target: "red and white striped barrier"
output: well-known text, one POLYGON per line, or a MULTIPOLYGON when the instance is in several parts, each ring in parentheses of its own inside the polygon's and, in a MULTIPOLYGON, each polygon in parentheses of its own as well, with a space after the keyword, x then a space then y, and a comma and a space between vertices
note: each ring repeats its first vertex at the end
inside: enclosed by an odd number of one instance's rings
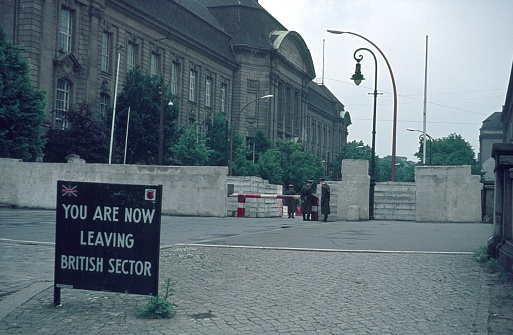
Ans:
POLYGON ((267 194, 243 194, 233 193, 228 196, 233 197, 237 196, 238 200, 237 217, 245 217, 245 208, 246 198, 267 198, 290 199, 300 199, 300 195, 289 195, 267 194))

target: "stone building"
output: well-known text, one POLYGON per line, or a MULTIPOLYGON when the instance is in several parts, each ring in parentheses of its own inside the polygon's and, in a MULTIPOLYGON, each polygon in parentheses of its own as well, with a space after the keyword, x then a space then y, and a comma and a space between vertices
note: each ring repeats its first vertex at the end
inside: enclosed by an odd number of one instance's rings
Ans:
POLYGON ((273 17, 255 0, 0 0, 0 22, 9 39, 20 47, 30 66, 33 84, 47 94, 46 114, 52 127, 63 128, 68 127, 62 113, 83 101, 95 106, 98 115, 104 114, 113 104, 116 88, 116 77, 119 81, 117 88, 121 90, 127 73, 137 65, 144 71, 164 77, 180 107, 178 126, 183 126, 192 121, 200 124, 216 113, 225 113, 229 122, 234 123, 240 112, 240 119, 235 126, 250 143, 257 130, 262 129, 272 141, 279 138, 296 139, 329 165, 347 139, 347 128, 352 121, 341 102, 324 86, 315 84, 315 71, 309 49, 299 33, 288 30, 273 17), (273 95, 272 99, 257 99, 266 95, 273 95))
POLYGON ((480 148, 479 161, 481 165, 483 174, 483 181, 494 181, 494 172, 495 162, 492 156, 492 147, 494 143, 502 142, 503 134, 503 126, 501 118, 501 112, 493 112, 488 118, 484 120, 480 132, 479 140, 480 148))

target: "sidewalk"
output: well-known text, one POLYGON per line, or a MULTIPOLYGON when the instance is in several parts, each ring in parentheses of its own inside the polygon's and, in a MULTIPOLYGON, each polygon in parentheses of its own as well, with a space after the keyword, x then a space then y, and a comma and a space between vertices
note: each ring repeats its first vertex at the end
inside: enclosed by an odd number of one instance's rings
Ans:
MULTIPOLYGON (((53 291, 50 287, 53 270, 45 260, 54 253, 51 247, 24 245, 25 253, 37 253, 43 260, 34 259, 34 265, 45 262, 48 266, 36 283, 41 291, 3 318, 0 328, 1 334, 437 334, 487 334, 488 307, 490 302, 488 293, 489 275, 468 255, 325 252, 188 246, 177 246, 161 250, 160 278, 161 282, 168 278, 175 282, 176 293, 170 300, 177 305, 175 318, 162 320, 138 319, 137 312, 147 301, 147 297, 103 292, 62 289, 62 307, 52 308, 53 291)), ((20 292, 35 288, 28 285, 34 275, 31 268, 17 269, 29 273, 19 281, 20 292)), ((0 242, 1 255, 11 253, 7 249, 20 247, 0 242)), ((22 250, 14 250, 20 256, 22 250)))
POLYGON ((54 246, 52 242, 55 218, 51 211, 5 210, 0 213, 0 334, 319 334, 488 334, 491 285, 496 285, 497 277, 475 261, 471 253, 485 243, 492 226, 479 224, 425 224, 402 222, 332 222, 327 224, 280 219, 248 219, 163 217, 160 259, 160 292, 163 293, 163 282, 169 278, 174 282, 175 294, 169 300, 177 305, 175 318, 160 320, 140 319, 137 312, 148 302, 148 297, 106 292, 62 289, 61 307, 53 307, 54 246))

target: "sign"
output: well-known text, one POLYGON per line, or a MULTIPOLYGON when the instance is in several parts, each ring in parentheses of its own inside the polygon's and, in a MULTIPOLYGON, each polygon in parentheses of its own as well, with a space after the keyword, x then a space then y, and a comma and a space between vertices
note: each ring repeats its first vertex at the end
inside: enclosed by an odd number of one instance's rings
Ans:
POLYGON ((67 181, 57 181, 57 188, 55 272, 55 289, 59 291, 56 295, 56 305, 60 303, 60 288, 67 288, 149 295, 158 295, 160 235, 162 196, 162 186, 94 183, 67 181))

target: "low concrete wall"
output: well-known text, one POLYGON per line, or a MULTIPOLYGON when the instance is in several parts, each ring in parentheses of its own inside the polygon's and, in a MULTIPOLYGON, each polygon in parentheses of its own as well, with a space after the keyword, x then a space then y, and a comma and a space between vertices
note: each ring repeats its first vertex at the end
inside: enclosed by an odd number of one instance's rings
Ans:
POLYGON ((342 181, 336 183, 335 187, 332 192, 337 193, 336 202, 336 212, 332 213, 336 215, 337 220, 352 221, 369 220, 369 192, 370 178, 367 172, 369 162, 366 160, 342 160, 342 181))
POLYGON ((470 166, 418 166, 415 168, 416 190, 416 222, 481 222, 481 189, 480 176, 476 175, 471 175, 471 170, 470 166))
POLYGON ((227 167, 157 166, 131 165, 86 164, 81 160, 73 160, 66 164, 54 163, 29 163, 14 159, 0 159, 0 204, 21 207, 33 208, 54 209, 56 205, 57 185, 57 180, 67 180, 87 182, 152 185, 163 185, 163 196, 162 213, 169 215, 226 217, 227 167))

